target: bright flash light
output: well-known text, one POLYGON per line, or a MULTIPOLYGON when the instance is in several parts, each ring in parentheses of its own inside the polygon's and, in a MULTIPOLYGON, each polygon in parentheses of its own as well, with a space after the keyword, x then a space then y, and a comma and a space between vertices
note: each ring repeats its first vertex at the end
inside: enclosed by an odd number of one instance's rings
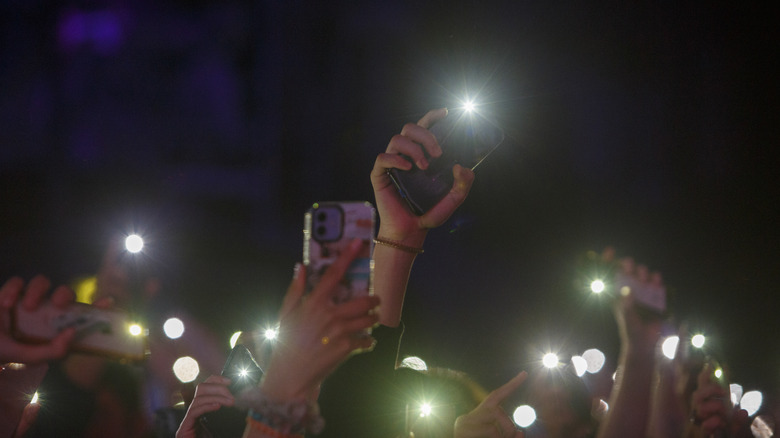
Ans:
POLYGON ((406 368, 418 371, 424 371, 428 370, 426 362, 422 359, 418 357, 414 356, 410 356, 403 359, 400 366, 406 368))
POLYGON ((691 343, 694 347, 698 348, 702 348, 704 345, 706 340, 704 335, 700 334, 695 334, 691 339, 691 343))
POLYGON ((39 398, 38 392, 35 392, 30 402, 30 404, 34 404, 38 402, 38 398, 39 398))
POLYGON ((176 360, 173 366, 173 371, 175 375, 181 382, 186 383, 194 381, 197 377, 200 371, 197 361, 191 357, 185 356, 176 360))
POLYGON ((604 353, 597 349, 593 348, 585 351, 582 355, 587 364, 587 372, 594 374, 599 372, 603 367, 606 361, 604 353))
POLYGON ((760 408, 762 404, 763 400, 763 396, 761 392, 753 390, 755 391, 749 391, 744 394, 740 402, 740 406, 747 411, 748 415, 751 416, 755 414, 760 408))
POLYGON ((523 405, 516 408, 513 413, 513 420, 518 426, 522 428, 526 428, 532 425, 536 420, 536 412, 531 406, 523 405))
POLYGON ((278 329, 273 328, 269 328, 265 330, 264 335, 266 339, 271 340, 275 340, 278 336, 278 329))
POLYGON ((239 332, 235 332, 231 337, 229 342, 230 344, 231 349, 234 348, 238 340, 242 333, 241 331, 237 331, 239 332))
POLYGON ((125 246, 128 251, 132 253, 138 253, 143 249, 144 243, 143 239, 137 234, 133 234, 128 236, 125 240, 125 246))
POLYGON ((239 374, 240 377, 244 377, 248 375, 248 370, 246 369, 241 369, 238 374, 239 374))
POLYGON ((572 356, 571 360, 575 370, 576 375, 579 377, 583 376, 586 372, 588 367, 588 363, 583 357, 579 356, 572 356))
POLYGON ((735 405, 739 404, 739 402, 743 394, 743 387, 737 383, 733 383, 729 385, 729 386, 732 404, 735 405))
POLYGON ((138 324, 131 324, 128 329, 130 334, 133 336, 137 336, 141 335, 143 331, 142 327, 138 324))
POLYGON ((723 376, 723 370, 720 368, 719 368, 714 371, 714 373, 715 377, 719 379, 723 376))
POLYGON ((671 360, 675 358, 676 353, 679 342, 679 337, 675 335, 676 336, 670 336, 665 339, 662 344, 662 352, 664 356, 671 360))
POLYGON ((420 417, 426 417, 431 415, 432 413, 432 406, 428 403, 422 403, 420 407, 420 417))
POLYGON ((178 318, 170 318, 166 320, 163 326, 163 329, 167 337, 171 339, 177 339, 181 337, 184 333, 185 329, 183 322, 178 318))
POLYGON ((473 112, 476 107, 476 106, 473 101, 469 100, 465 102, 463 107, 466 112, 473 112))
POLYGON ((559 359, 557 355, 554 353, 548 353, 543 356, 542 361, 543 365, 547 368, 548 368, 552 369, 557 367, 559 363, 559 359))
POLYGON ((599 294, 604 291, 606 287, 604 282, 601 280, 595 280, 590 284, 590 288, 593 293, 599 294))

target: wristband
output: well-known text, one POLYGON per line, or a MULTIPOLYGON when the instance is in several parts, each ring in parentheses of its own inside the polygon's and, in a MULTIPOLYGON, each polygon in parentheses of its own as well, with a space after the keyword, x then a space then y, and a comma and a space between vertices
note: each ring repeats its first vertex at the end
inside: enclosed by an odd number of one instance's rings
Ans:
POLYGON ((279 436, 301 436, 305 431, 315 435, 320 433, 324 427, 324 419, 320 416, 319 407, 316 401, 310 401, 304 398, 283 402, 278 402, 270 400, 264 395, 260 387, 256 387, 239 394, 236 400, 236 405, 242 407, 249 408, 248 421, 251 419, 250 425, 256 428, 261 427, 251 422, 261 423, 283 435, 279 436))

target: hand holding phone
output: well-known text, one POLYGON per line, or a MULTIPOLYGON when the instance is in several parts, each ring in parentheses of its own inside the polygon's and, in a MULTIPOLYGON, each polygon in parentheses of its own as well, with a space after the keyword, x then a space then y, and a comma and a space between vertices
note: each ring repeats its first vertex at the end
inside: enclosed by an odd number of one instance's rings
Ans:
MULTIPOLYGON (((238 344, 232 350, 222 370, 221 377, 229 379, 228 391, 234 398, 246 390, 257 386, 263 375, 263 371, 254 359, 251 353, 244 345, 238 344)), ((246 409, 235 407, 230 404, 221 406, 218 410, 203 414, 199 420, 201 426, 208 430, 213 438, 237 438, 242 436, 246 425, 245 420, 247 413, 246 409)), ((214 383, 224 382, 213 379, 214 383)))
POLYGON ((407 170, 402 170, 397 168, 389 169, 388 173, 401 196, 415 215, 421 216, 431 209, 449 193, 455 182, 452 169, 456 164, 472 170, 504 141, 504 133, 500 128, 479 113, 458 108, 442 120, 437 121, 430 129, 442 151, 442 155, 435 157, 424 151, 424 160, 400 153, 416 165, 407 170), (422 163, 430 163, 424 168, 418 165, 422 163))
POLYGON ((38 342, 32 343, 14 336, 14 314, 19 309, 25 312, 34 312, 44 307, 50 306, 57 309, 65 309, 74 302, 75 295, 69 288, 62 286, 55 289, 50 298, 46 298, 51 285, 50 281, 42 276, 37 276, 26 283, 21 277, 14 277, 8 280, 0 289, 0 363, 15 362, 30 364, 35 364, 63 357, 69 350, 75 334, 75 329, 64 330, 51 336, 46 337, 38 342))

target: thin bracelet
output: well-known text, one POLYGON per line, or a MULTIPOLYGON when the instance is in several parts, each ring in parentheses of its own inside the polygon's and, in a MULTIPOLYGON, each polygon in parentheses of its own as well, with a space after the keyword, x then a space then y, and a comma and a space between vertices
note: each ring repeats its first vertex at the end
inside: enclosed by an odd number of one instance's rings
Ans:
POLYGON ((396 241, 378 237, 372 240, 375 244, 379 244, 383 245, 410 253, 416 254, 420 254, 424 253, 424 249, 408 246, 396 241))
POLYGON ((250 428, 258 431, 274 438, 303 438, 303 435, 299 434, 290 434, 284 433, 273 428, 263 422, 259 421, 255 419, 250 416, 246 416, 246 420, 250 427, 250 428))

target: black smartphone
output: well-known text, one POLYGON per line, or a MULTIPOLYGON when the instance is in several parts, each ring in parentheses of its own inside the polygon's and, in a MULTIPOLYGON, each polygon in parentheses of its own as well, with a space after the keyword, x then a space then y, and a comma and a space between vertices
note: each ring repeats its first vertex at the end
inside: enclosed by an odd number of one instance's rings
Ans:
MULTIPOLYGON (((248 389, 258 385, 264 372, 257 363, 249 350, 243 345, 238 344, 233 348, 223 368, 221 375, 230 379, 229 391, 235 396, 248 389)), ((223 406, 219 410, 205 414, 199 419, 201 425, 213 438, 238 438, 242 437, 246 424, 247 409, 223 406)))
POLYGON ((422 215, 442 199, 451 190, 454 180, 451 169, 456 163, 472 170, 503 142, 505 136, 503 130, 478 112, 460 109, 450 111, 447 117, 437 122, 430 128, 442 149, 442 155, 434 160, 425 154, 430 166, 424 171, 413 165, 413 169, 407 171, 391 168, 388 173, 402 197, 415 215, 422 215))

